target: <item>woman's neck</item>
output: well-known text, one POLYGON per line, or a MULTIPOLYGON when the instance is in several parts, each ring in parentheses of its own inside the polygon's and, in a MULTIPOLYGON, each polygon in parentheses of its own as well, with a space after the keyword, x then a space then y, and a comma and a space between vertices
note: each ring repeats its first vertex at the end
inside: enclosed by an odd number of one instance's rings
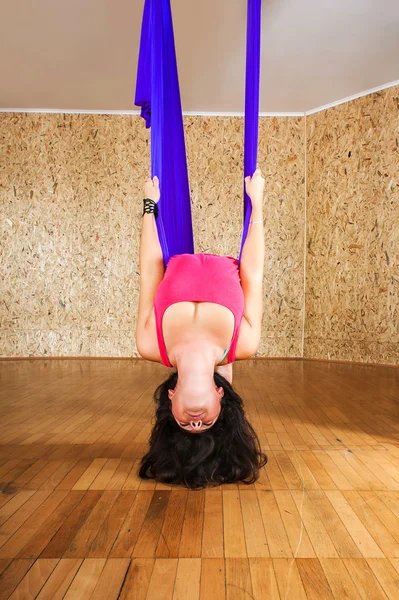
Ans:
POLYGON ((179 379, 182 374, 185 379, 189 373, 190 379, 195 380, 196 378, 203 377, 205 373, 213 374, 215 366, 220 358, 221 349, 212 340, 196 337, 196 338, 185 342, 179 345, 175 346, 174 351, 173 360, 179 373, 179 379))

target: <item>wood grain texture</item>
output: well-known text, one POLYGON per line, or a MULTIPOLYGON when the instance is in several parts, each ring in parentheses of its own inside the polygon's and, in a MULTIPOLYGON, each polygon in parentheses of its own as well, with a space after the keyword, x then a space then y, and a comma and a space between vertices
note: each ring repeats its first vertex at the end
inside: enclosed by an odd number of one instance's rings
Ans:
POLYGON ((399 85, 352 101, 307 117, 307 209, 306 314, 304 356, 321 358, 395 364, 399 363, 399 335, 397 327, 399 304, 399 141, 399 85))
MULTIPOLYGON (((134 333, 137 316, 139 283, 139 252, 143 185, 150 172, 149 132, 140 116, 1 113, 0 134, 4 147, 4 159, 0 164, 0 224, 4 250, 1 268, 4 276, 6 302, 0 306, 0 356, 138 356, 134 333)), ((259 158, 266 180, 265 209, 266 234, 264 334, 258 351, 259 355, 299 356, 301 352, 303 309, 305 119, 300 117, 275 119, 261 117, 259 131, 259 158)), ((185 116, 184 121, 191 193, 195 251, 238 256, 241 241, 243 202, 243 117, 197 117, 185 116)), ((84 429, 75 441, 79 444, 88 434, 84 429)))
POLYGON ((251 360, 234 365, 234 382, 257 433, 264 438, 263 448, 269 459, 255 485, 233 484, 197 491, 140 480, 136 470, 147 444, 135 441, 138 434, 150 430, 154 414, 152 392, 167 373, 163 366, 140 361, 98 360, 99 361, 0 361, 0 476, 4 477, 0 490, 0 600, 33 598, 40 600, 83 599, 132 600, 196 598, 200 600, 255 599, 287 600, 396 599, 399 582, 399 370, 395 368, 307 361, 277 361, 251 360), (88 428, 98 433, 96 440, 80 437, 88 428), (34 437, 41 420, 44 439, 34 437))

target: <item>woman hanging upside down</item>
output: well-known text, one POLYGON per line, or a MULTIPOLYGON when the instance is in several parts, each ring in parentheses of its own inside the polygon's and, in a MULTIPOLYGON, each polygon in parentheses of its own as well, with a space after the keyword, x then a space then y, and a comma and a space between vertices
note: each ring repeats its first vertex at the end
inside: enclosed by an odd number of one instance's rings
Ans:
MULTIPOLYGON (((260 469, 268 460, 261 448, 257 435, 244 414, 243 402, 232 386, 232 362, 250 358, 256 351, 260 341, 262 317, 262 287, 264 262, 263 205, 264 179, 258 167, 252 177, 245 177, 245 187, 252 204, 251 222, 243 248, 240 263, 234 257, 209 254, 179 254, 172 256, 165 269, 153 211, 144 213, 140 249, 140 290, 136 339, 138 351, 142 357, 176 369, 155 391, 156 419, 149 441, 149 451, 142 459, 138 475, 144 479, 153 478, 166 484, 179 484, 194 489, 241 481, 252 484, 258 478, 260 469)), ((144 193, 154 210, 160 198, 159 180, 155 177, 145 182, 144 193)))

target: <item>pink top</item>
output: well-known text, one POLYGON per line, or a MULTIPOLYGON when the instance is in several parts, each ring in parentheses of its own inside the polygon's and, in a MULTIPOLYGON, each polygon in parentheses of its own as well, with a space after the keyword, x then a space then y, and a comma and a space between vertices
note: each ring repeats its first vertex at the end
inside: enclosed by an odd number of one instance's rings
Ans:
POLYGON ((233 313, 235 325, 228 356, 228 363, 234 362, 236 348, 241 321, 244 313, 244 297, 239 274, 238 260, 230 256, 223 256, 201 253, 199 254, 178 254, 171 257, 167 265, 164 276, 156 291, 154 302, 154 309, 158 342, 162 362, 165 366, 172 367, 167 355, 162 329, 162 321, 165 310, 174 303, 186 301, 215 303, 226 307, 233 313))

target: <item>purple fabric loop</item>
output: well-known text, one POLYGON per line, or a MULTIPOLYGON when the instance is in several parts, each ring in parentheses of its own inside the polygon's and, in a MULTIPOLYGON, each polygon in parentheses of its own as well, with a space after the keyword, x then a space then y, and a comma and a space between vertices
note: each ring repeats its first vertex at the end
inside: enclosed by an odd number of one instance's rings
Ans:
MULTIPOLYGON (((159 216, 156 221, 159 238, 163 254, 165 269, 170 258, 176 254, 194 253, 194 247, 189 184, 182 113, 170 0, 145 0, 142 25, 136 85, 135 104, 141 107, 141 115, 145 120, 147 128, 151 127, 151 177, 158 176, 160 184, 159 216)), ((248 0, 245 99, 244 164, 244 178, 255 171, 257 159, 260 67, 261 13, 261 0, 248 0)), ((244 215, 242 241, 238 260, 240 261, 243 247, 247 236, 252 209, 251 202, 245 191, 244 181, 244 215)))

